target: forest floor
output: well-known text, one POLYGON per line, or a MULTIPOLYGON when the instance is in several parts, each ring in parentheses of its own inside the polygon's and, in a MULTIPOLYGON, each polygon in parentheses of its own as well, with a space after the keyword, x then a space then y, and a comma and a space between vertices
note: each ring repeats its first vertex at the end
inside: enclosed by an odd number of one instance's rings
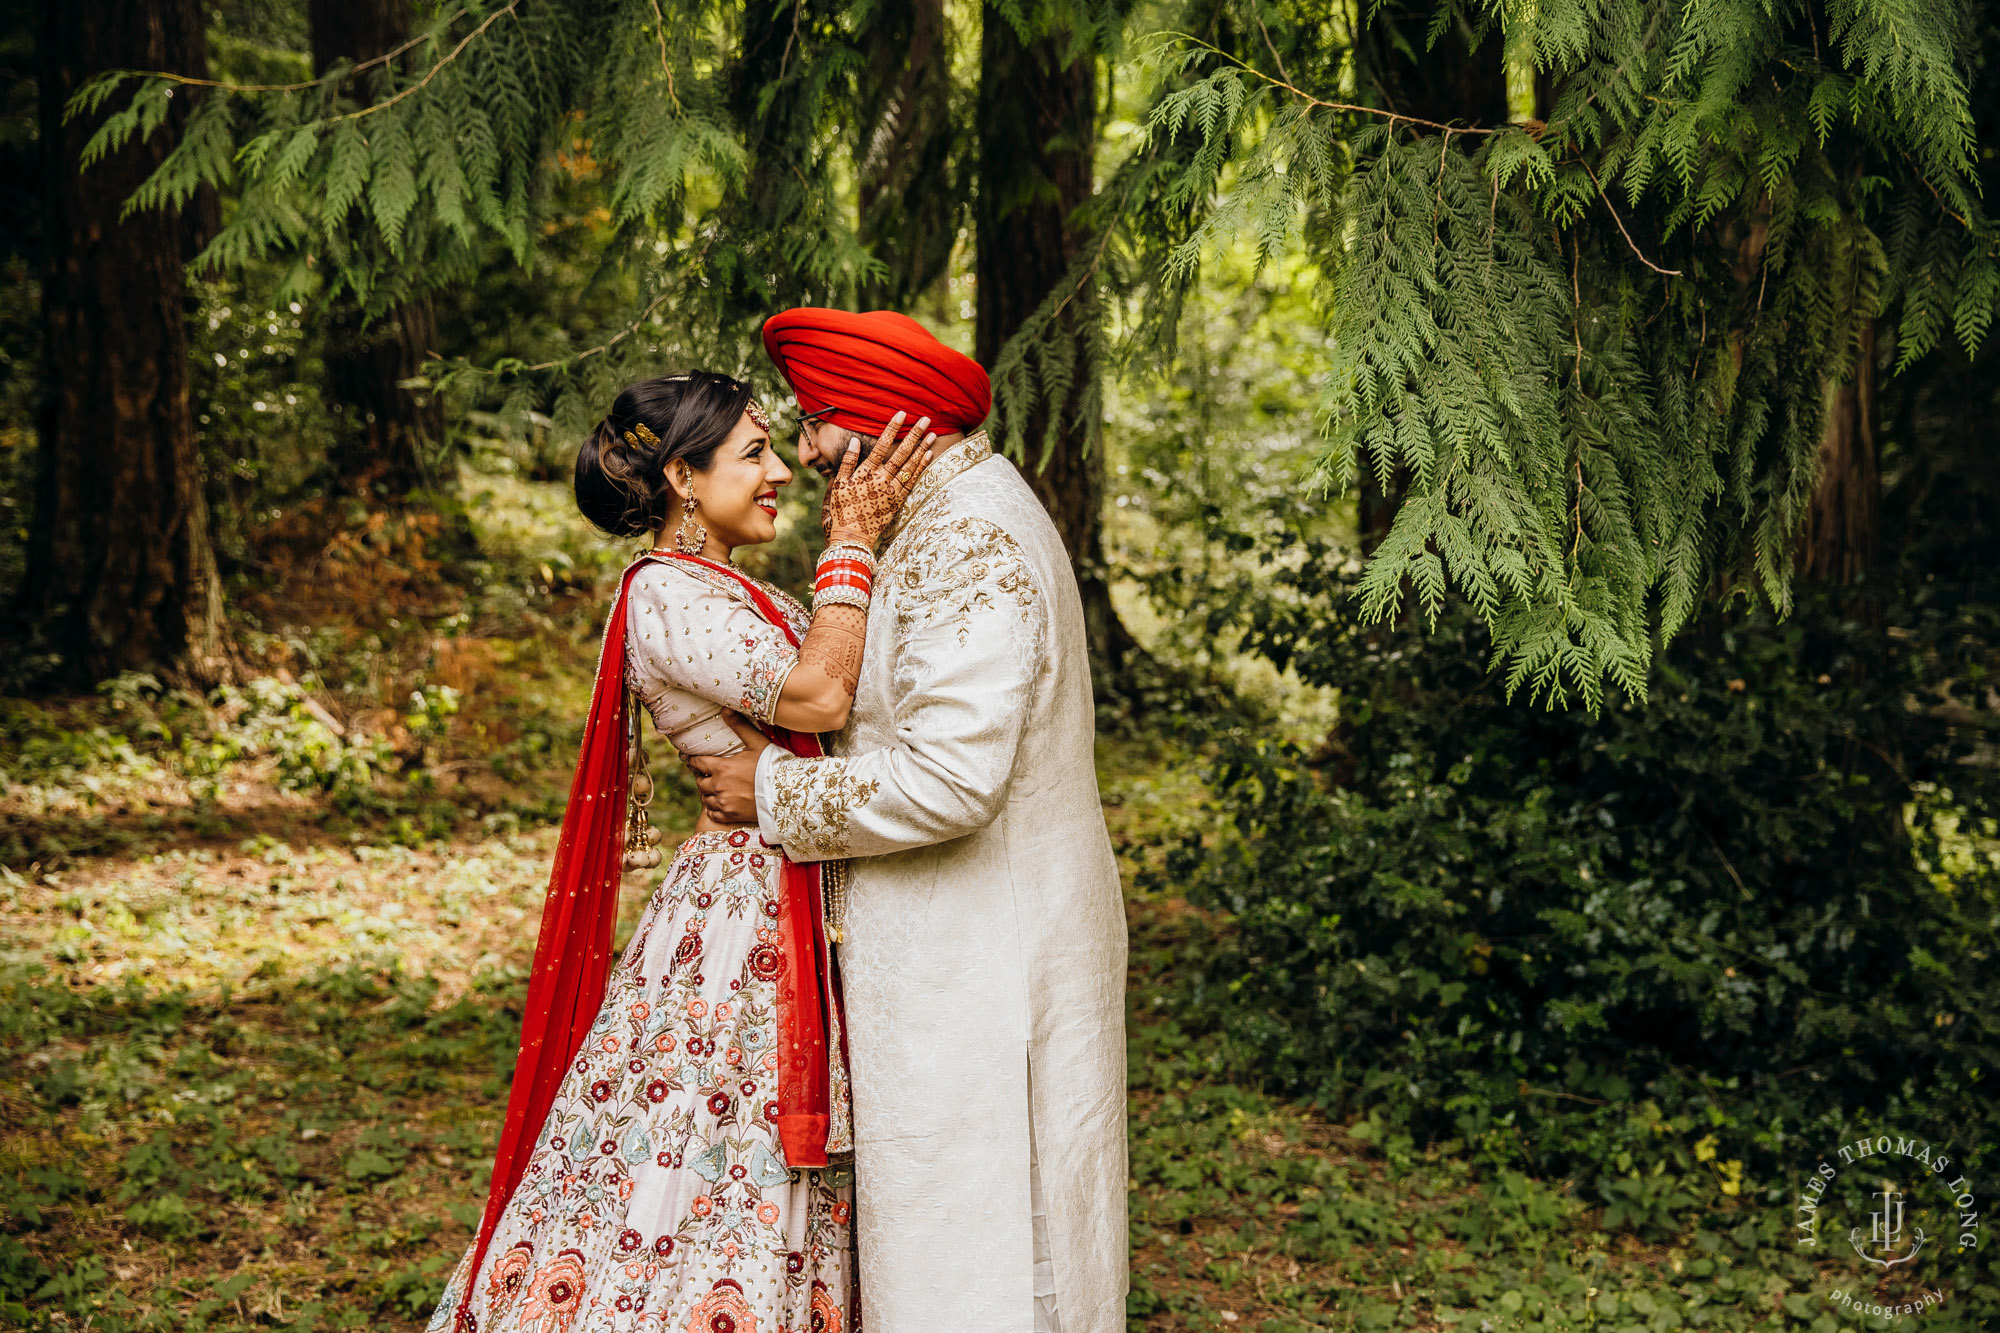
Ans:
MULTIPOLYGON (((434 526, 371 519, 329 542, 304 542, 294 585, 239 599, 257 680, 206 701, 134 677, 84 700, 0 701, 0 1327, 82 1330, 419 1329, 480 1214, 559 807, 597 648, 598 587, 615 556, 553 541, 568 521, 559 488, 495 484, 476 496, 482 561, 444 581, 425 544, 442 540, 434 526)), ((1203 1048, 1172 1020, 1161 980, 1190 909, 1138 871, 1202 803, 1198 758, 1163 744, 1105 740, 1098 751, 1106 813, 1126 874, 1134 962, 1130 988, 1132 1329, 1418 1329, 1516 1333, 1598 1326, 1624 1333, 1812 1318, 1794 1284, 1725 1233, 1701 1229, 1659 1246, 1605 1233, 1568 1181, 1540 1181, 1413 1145, 1365 1119, 1348 1125, 1211 1075, 1203 1048)), ((656 809, 669 840, 691 813, 688 788, 666 777, 656 809)), ((642 904, 628 886, 624 929, 642 904)))
MULTIPOLYGON (((308 800, 248 785, 236 794, 245 824, 31 873, 8 872, 0 892, 0 1205, 11 1213, 0 1264, 41 1297, 14 1311, 38 1326, 74 1329, 419 1328, 478 1218, 553 835, 551 826, 463 834, 409 845, 325 836, 308 800)), ((1176 899, 1132 897, 1132 1329, 1292 1330, 1326 1328, 1667 1327, 1649 1290, 1692 1264, 1716 1268, 1700 1251, 1612 1244, 1562 1186, 1510 1175, 1478 1182, 1469 1162, 1379 1141, 1366 1120, 1347 1127, 1248 1089, 1199 1077, 1197 1051, 1156 1009, 1147 966, 1188 909, 1176 899)), ((1102 763, 1108 815, 1130 879, 1155 823, 1186 805, 1193 780, 1177 756, 1106 744, 1102 763)), ((1730 1303, 1765 1301, 1762 1274, 1724 1274, 1715 1294, 1730 1303)), ((626 893, 627 929, 641 895, 626 893)))

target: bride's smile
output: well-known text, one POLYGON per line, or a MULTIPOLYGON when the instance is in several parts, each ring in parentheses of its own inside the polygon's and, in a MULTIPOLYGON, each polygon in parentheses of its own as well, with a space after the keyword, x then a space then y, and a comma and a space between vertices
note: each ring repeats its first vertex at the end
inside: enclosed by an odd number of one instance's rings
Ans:
POLYGON ((669 544, 687 512, 687 498, 694 496, 692 525, 706 532, 703 554, 725 562, 736 547, 765 543, 775 538, 779 489, 791 481, 793 474, 771 442, 767 428, 747 411, 704 469, 668 469, 667 480, 674 494, 658 544, 669 544))

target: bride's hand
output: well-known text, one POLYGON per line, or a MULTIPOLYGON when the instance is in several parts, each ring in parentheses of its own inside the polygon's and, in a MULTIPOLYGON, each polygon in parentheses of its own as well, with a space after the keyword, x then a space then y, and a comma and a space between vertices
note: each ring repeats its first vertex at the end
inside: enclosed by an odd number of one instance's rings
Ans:
POLYGON ((855 544, 873 552, 880 537, 900 511, 924 465, 929 461, 936 434, 927 432, 929 417, 919 418, 909 429, 891 456, 888 447, 906 414, 899 412, 886 425, 867 460, 860 460, 860 438, 851 436, 836 477, 828 484, 820 520, 827 543, 855 544))

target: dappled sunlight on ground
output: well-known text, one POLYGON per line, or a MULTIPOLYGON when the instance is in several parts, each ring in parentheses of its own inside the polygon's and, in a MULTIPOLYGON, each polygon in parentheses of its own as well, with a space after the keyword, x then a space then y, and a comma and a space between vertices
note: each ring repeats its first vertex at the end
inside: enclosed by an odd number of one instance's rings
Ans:
POLYGON ((16 886, 9 910, 10 937, 0 962, 56 959, 74 981, 105 985, 130 975, 203 993, 394 959, 409 975, 435 977, 446 1001, 462 996, 474 975, 510 964, 536 928, 553 829, 448 847, 294 846, 264 836, 230 851, 176 851, 128 861, 99 860, 16 886))

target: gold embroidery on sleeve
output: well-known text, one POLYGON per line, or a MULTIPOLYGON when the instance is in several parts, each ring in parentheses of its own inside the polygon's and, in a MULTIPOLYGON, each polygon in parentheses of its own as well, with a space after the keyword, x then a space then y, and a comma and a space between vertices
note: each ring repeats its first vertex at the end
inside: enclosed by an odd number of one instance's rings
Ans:
POLYGON ((898 602, 899 628, 907 631, 909 619, 953 624, 959 644, 967 642, 974 613, 1002 609, 1001 600, 1012 602, 1024 621, 1032 615, 1041 596, 1021 548, 1009 534, 982 517, 946 517, 910 529, 891 575, 905 595, 898 602))
POLYGON ((776 822, 786 847, 797 854, 821 859, 848 855, 849 814, 863 807, 878 791, 878 782, 854 777, 843 760, 832 758, 796 758, 778 761, 772 775, 776 822))

